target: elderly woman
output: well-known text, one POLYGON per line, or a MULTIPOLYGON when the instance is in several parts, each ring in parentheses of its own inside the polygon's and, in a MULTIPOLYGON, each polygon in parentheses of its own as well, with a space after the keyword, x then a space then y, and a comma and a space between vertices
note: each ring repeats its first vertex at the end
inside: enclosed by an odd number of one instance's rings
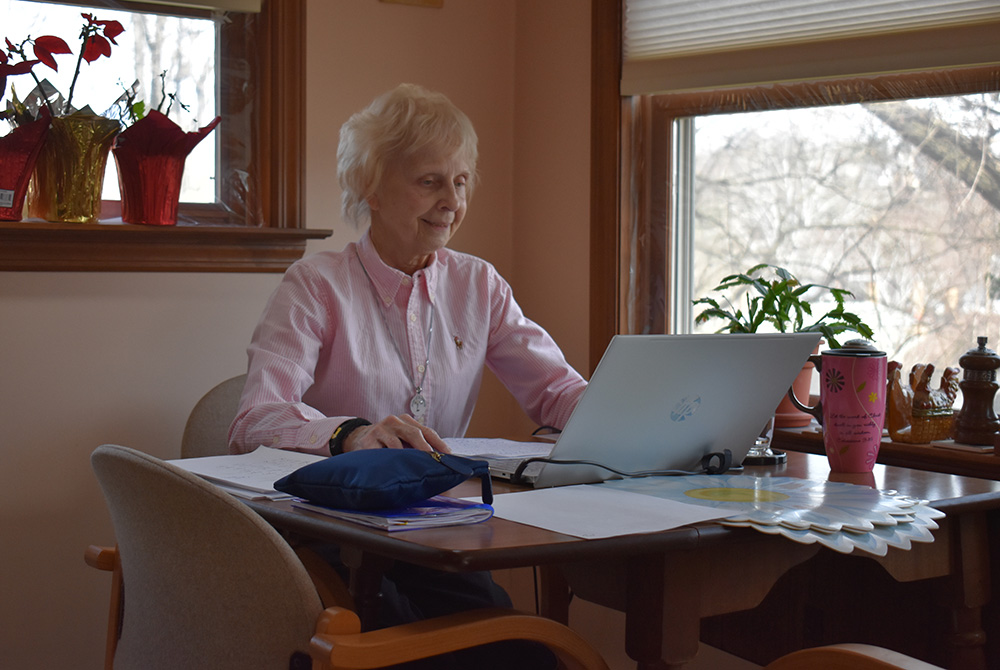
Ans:
POLYGON ((249 347, 248 381, 230 436, 231 452, 246 452, 263 445, 323 454, 382 447, 448 451, 442 438, 465 435, 486 364, 538 424, 563 427, 586 385, 545 330, 524 316, 505 280, 486 261, 445 248, 463 222, 476 179, 477 138, 469 119, 444 96, 404 84, 376 99, 369 107, 351 117, 342 129, 338 158, 344 217, 358 226, 369 225, 359 242, 340 251, 313 254, 291 266, 265 309, 249 347))
MULTIPOLYGON (((342 126, 338 160, 344 218, 358 227, 369 226, 359 241, 338 252, 315 253, 292 265, 270 300, 248 346, 248 377, 238 413, 230 431, 230 450, 238 454, 262 445, 325 454, 372 448, 411 448, 448 452, 442 437, 463 436, 469 424, 486 365, 495 373, 536 423, 562 428, 587 384, 569 365, 551 336, 522 313, 507 282, 484 260, 445 248, 463 222, 477 179, 477 136, 468 118, 443 95, 403 84, 376 99, 342 126)), ((487 575, 460 576, 397 565, 384 584, 385 624, 483 605, 509 604, 509 600, 487 575)))

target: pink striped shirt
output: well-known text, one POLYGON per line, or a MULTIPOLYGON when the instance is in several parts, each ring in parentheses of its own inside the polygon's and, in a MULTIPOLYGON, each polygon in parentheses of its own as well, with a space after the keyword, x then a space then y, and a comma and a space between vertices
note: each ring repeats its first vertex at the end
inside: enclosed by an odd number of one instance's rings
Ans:
POLYGON ((541 327, 525 317, 513 297, 510 286, 487 261, 445 248, 437 252, 429 265, 411 277, 382 263, 367 234, 356 244, 349 244, 343 251, 316 253, 292 265, 269 301, 248 347, 248 378, 237 415, 229 433, 230 452, 242 453, 263 445, 327 454, 329 437, 341 422, 357 416, 376 422, 389 415, 406 414, 418 383, 428 404, 424 422, 444 438, 465 435, 481 383, 484 365, 492 370, 536 423, 564 427, 587 383, 567 362, 555 342, 541 327))

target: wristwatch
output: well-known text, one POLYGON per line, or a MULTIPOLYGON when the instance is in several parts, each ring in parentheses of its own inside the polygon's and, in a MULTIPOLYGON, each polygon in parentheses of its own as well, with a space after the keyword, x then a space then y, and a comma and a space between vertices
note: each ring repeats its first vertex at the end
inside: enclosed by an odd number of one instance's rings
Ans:
POLYGON ((343 453, 343 446, 345 441, 351 432, 361 427, 371 425, 371 422, 362 418, 354 418, 346 421, 339 425, 335 430, 329 441, 329 449, 331 456, 334 456, 343 453))

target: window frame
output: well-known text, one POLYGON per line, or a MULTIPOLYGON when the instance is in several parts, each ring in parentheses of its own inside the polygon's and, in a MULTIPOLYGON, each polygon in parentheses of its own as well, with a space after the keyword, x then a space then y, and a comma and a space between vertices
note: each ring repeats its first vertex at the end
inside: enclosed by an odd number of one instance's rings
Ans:
MULTIPOLYGON (((677 178, 674 157, 677 141, 672 131, 675 119, 712 112, 721 113, 741 110, 747 97, 760 89, 753 87, 687 91, 668 94, 621 96, 620 87, 622 68, 622 0, 593 0, 592 35, 592 86, 591 249, 614 249, 614 254, 592 254, 590 343, 591 363, 595 367, 612 336, 624 332, 667 332, 674 296, 670 273, 674 244, 672 181, 677 178), (646 256, 625 259, 623 255, 630 245, 631 226, 665 241, 660 248, 643 250, 646 256), (638 295, 665 295, 665 302, 646 313, 635 314, 623 288, 628 287, 638 295), (658 277, 636 265, 657 268, 658 277), (653 212, 668 213, 654 220, 653 212)), ((919 86, 922 96, 978 93, 1000 89, 1000 65, 992 64, 965 68, 932 69, 866 76, 846 76, 806 83, 766 84, 769 99, 795 100, 797 107, 895 99, 893 92, 903 82, 907 91, 919 86)))
MULTIPOLYGON (((241 38, 243 29, 232 25, 220 37, 225 55, 223 65, 253 59, 258 79, 253 93, 252 164, 255 170, 263 222, 230 222, 224 205, 182 204, 182 211, 198 223, 192 225, 162 226, 45 223, 32 221, 0 222, 0 271, 136 271, 207 272, 281 272, 303 255, 307 240, 327 238, 333 231, 304 228, 305 38, 305 0, 264 0, 260 13, 240 17, 253 25, 256 38, 252 44, 241 38)), ((220 95, 220 158, 237 143, 227 140, 225 116, 226 91, 220 95)), ((165 7, 133 3, 135 8, 163 12, 165 7)))
MULTIPOLYGON (((677 183, 688 175, 685 166, 678 165, 678 159, 694 157, 684 150, 687 141, 683 130, 674 131, 676 121, 698 116, 746 111, 748 99, 754 101, 754 111, 834 106, 858 103, 991 92, 1000 89, 1000 66, 975 67, 789 83, 729 89, 723 94, 713 91, 637 96, 629 127, 633 155, 642 155, 643 159, 631 163, 626 171, 630 178, 632 197, 629 202, 643 204, 624 214, 623 222, 629 222, 645 238, 665 241, 662 246, 648 245, 641 256, 631 259, 635 294, 628 310, 627 332, 675 333, 686 325, 673 323, 687 305, 674 304, 679 298, 688 301, 694 296, 678 295, 685 282, 672 270, 676 267, 689 267, 693 259, 680 256, 693 250, 678 240, 691 238, 691 213, 682 211, 684 203, 674 201, 677 183), (654 304, 648 296, 665 295, 664 304, 654 304), (918 91, 919 95, 899 96, 900 91, 918 91)), ((693 132, 693 125, 686 124, 687 133, 693 132)))

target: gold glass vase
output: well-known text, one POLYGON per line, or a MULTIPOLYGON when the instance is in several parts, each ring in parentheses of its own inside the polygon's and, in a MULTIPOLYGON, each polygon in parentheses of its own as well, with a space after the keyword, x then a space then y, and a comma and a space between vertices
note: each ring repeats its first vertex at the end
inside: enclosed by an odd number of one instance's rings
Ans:
POLYGON ((104 175, 110 147, 120 128, 119 121, 89 114, 74 114, 69 116, 52 118, 48 136, 40 152, 28 190, 28 216, 54 222, 91 223, 96 221, 100 213, 104 175))

